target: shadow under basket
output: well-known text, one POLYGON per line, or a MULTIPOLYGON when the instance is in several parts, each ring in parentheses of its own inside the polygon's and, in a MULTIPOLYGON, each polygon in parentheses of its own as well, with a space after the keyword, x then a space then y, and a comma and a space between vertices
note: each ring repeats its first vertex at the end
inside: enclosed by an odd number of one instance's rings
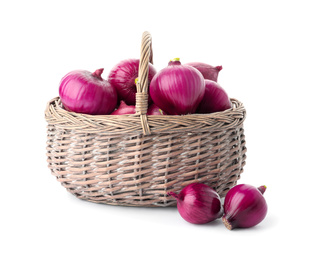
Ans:
POLYGON ((221 197, 225 196, 229 189, 236 185, 245 164, 246 154, 245 139, 243 127, 246 112, 242 103, 235 99, 231 99, 232 107, 226 111, 209 114, 194 114, 181 116, 159 115, 146 115, 147 107, 143 106, 147 100, 147 72, 148 62, 152 63, 151 40, 150 33, 143 33, 136 106, 137 114, 131 115, 89 115, 65 111, 58 96, 48 102, 45 112, 45 117, 48 124, 47 129, 47 161, 52 173, 63 186, 71 193, 81 199, 93 202, 115 205, 151 207, 157 207, 176 206, 176 200, 166 194, 171 191, 178 192, 188 184, 196 182, 204 183, 216 190, 221 197))

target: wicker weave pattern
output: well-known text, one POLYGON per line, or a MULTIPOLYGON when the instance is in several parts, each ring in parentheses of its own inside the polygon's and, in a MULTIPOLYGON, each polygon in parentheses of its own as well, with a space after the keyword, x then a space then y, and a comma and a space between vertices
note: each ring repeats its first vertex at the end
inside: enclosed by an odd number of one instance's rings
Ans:
MULTIPOLYGON (((47 104, 45 116, 48 123, 58 128, 61 128, 73 130, 80 130, 81 132, 92 133, 102 132, 108 135, 115 135, 121 133, 125 134, 130 133, 143 133, 143 131, 140 117, 137 115, 108 115, 98 116, 83 114, 69 112, 63 109, 59 97, 56 97, 47 104)), ((215 129, 224 130, 238 126, 244 121, 246 112, 242 103, 235 99, 231 99, 233 108, 222 112, 210 114, 197 114, 181 116, 169 116, 161 115, 147 116, 149 126, 151 133, 194 131, 214 131, 215 129)))
MULTIPOLYGON (((67 190, 79 198, 93 202, 117 205, 154 207, 161 206, 176 206, 176 201, 171 197, 167 196, 167 192, 172 191, 177 192, 190 183, 195 182, 202 182, 212 187, 223 197, 230 188, 234 186, 242 173, 246 157, 245 137, 243 133, 243 122, 245 118, 245 110, 241 102, 232 98, 232 108, 222 112, 210 114, 197 114, 181 116, 146 116, 145 98, 147 100, 147 86, 141 81, 138 86, 139 100, 137 107, 138 114, 134 115, 104 116, 95 116, 68 112, 63 109, 59 97, 55 98, 48 102, 44 117, 48 123, 47 144, 47 151, 48 165, 52 173, 67 190)), ((141 58, 146 57, 142 64, 148 65, 148 60, 152 62, 151 39, 149 33, 144 33, 143 37, 141 58)), ((146 75, 145 72, 139 75, 146 75)))
POLYGON ((194 116, 148 116, 148 121, 151 127, 152 135, 142 135, 141 130, 141 123, 137 116, 129 115, 116 119, 117 116, 92 116, 66 112, 60 105, 59 98, 51 100, 46 111, 46 118, 49 123, 47 149, 48 163, 53 175, 72 193, 80 198, 95 202, 118 205, 153 206, 164 206, 175 205, 175 201, 166 195, 168 191, 178 191, 188 184, 196 181, 205 183, 214 188, 222 196, 235 185, 243 170, 246 150, 242 124, 244 117, 243 105, 233 100, 234 108, 224 112, 208 115, 194 116))

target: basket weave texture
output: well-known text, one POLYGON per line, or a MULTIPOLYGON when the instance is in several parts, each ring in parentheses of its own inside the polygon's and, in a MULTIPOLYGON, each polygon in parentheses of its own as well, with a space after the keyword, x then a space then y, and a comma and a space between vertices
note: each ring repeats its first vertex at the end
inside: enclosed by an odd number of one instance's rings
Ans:
POLYGON ((91 115, 69 112, 63 109, 59 96, 48 102, 45 112, 45 117, 48 124, 47 129, 47 161, 52 173, 67 190, 79 198, 94 202, 116 205, 155 207, 176 206, 176 200, 166 194, 170 191, 179 192, 182 188, 191 183, 196 182, 204 183, 215 189, 222 198, 236 184, 245 164, 246 154, 245 138, 243 127, 246 112, 242 103, 232 98, 232 108, 224 111, 210 114, 196 114, 180 116, 160 115, 147 116, 148 64, 152 59, 151 37, 148 32, 143 32, 136 105, 137 114, 133 115, 91 115))

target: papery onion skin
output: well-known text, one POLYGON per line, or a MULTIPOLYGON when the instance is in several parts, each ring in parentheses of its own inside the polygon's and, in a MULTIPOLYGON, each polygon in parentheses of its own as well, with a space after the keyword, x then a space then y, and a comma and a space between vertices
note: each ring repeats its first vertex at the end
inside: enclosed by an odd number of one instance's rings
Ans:
POLYGON ((169 192, 169 195, 173 196, 177 201, 177 208, 182 218, 188 222, 194 224, 204 224, 212 221, 222 216, 223 210, 220 198, 218 194, 215 190, 204 184, 200 183, 192 183, 183 188, 179 194, 173 192, 169 192))
POLYGON ((128 105, 122 100, 121 99, 119 107, 113 112, 112 111, 111 115, 119 115, 134 114, 136 113, 136 109, 135 106, 129 105, 128 105))
POLYGON ((166 115, 166 113, 159 108, 156 104, 152 104, 148 107, 147 114, 148 115, 166 115))
MULTIPOLYGON (((136 101, 136 93, 137 91, 135 81, 138 77, 139 69, 139 59, 127 59, 120 62, 113 67, 108 76, 108 80, 117 90, 119 98, 129 105, 135 105, 136 101)), ((157 72, 153 65, 149 63, 148 85, 157 72)), ((148 97, 148 103, 151 104, 151 99, 152 98, 148 97)))
POLYGON ((80 113, 95 115, 104 115, 109 114, 115 109, 117 102, 117 92, 115 88, 106 80, 102 79, 101 75, 103 71, 103 68, 97 70, 93 73, 85 70, 77 70, 70 72, 64 76, 61 80, 59 87, 59 94, 61 102, 66 110, 73 112, 80 113))
POLYGON ((240 184, 230 189, 226 195, 224 203, 224 215, 222 219, 226 227, 230 230, 237 228, 247 228, 252 227, 258 224, 266 217, 267 211, 267 204, 263 194, 266 190, 266 186, 262 186, 258 188, 251 185, 244 184, 240 184))
POLYGON ((194 114, 204 95, 205 91, 205 83, 202 74, 196 69, 190 66, 181 65, 180 61, 176 60, 173 62, 169 62, 169 65, 165 68, 159 71, 152 80, 150 86, 150 95, 154 103, 169 115, 179 115, 194 114))
POLYGON ((231 108, 231 102, 226 91, 216 82, 214 81, 205 79, 205 93, 203 98, 198 107, 196 112, 199 113, 211 113, 223 111, 228 109, 231 108))
POLYGON ((217 82, 218 77, 219 73, 222 69, 222 66, 213 66, 205 63, 197 62, 189 62, 191 63, 187 63, 184 65, 188 65, 193 67, 200 71, 205 79, 212 80, 216 82, 217 82))

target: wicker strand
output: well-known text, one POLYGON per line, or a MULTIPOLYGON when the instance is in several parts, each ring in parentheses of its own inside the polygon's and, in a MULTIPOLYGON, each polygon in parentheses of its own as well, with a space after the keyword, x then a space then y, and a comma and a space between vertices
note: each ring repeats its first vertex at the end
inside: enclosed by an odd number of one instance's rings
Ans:
MULTIPOLYGON (((56 97, 49 101, 46 108, 45 115, 46 121, 57 128, 60 128, 68 130, 79 130, 80 132, 93 133, 104 133, 108 135, 135 133, 143 133, 140 118, 136 115, 121 115, 117 116, 111 115, 101 115, 97 116, 70 112, 66 111, 61 105, 60 98, 56 97)), ((205 131, 226 130, 242 124, 246 116, 246 112, 242 103, 235 99, 231 99, 234 108, 217 113, 207 114, 194 114, 182 116, 171 116, 163 115, 147 116, 149 119, 151 133, 167 133, 176 132, 180 133, 189 131, 192 132, 205 131)))
POLYGON ((136 113, 141 115, 145 115, 147 113, 148 105, 148 94, 146 93, 136 93, 136 113))
POLYGON ((136 114, 139 114, 144 135, 149 135, 151 133, 147 118, 148 98, 148 77, 149 65, 149 61, 152 61, 152 52, 151 48, 152 44, 151 36, 149 32, 144 32, 142 36, 142 40, 140 60, 139 67, 139 79, 137 83, 136 106, 136 114))

